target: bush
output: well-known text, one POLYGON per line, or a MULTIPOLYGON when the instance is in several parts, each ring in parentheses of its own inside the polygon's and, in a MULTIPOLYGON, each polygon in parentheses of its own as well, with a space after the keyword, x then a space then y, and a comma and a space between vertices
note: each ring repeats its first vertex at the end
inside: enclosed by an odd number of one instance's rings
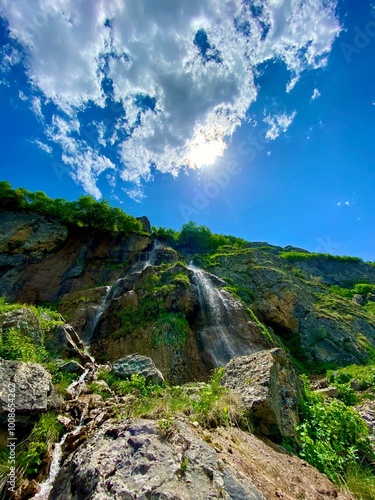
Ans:
POLYGON ((98 229, 114 234, 125 234, 142 233, 142 225, 140 221, 124 212, 120 208, 114 207, 110 207, 107 200, 97 201, 91 196, 81 196, 77 201, 72 202, 62 199, 52 199, 42 192, 37 192, 33 193, 23 188, 13 189, 10 183, 3 180, 0 184, 0 207, 6 209, 35 211, 43 215, 57 218, 64 223, 77 226, 98 229))
POLYGON ((353 467, 359 464, 370 463, 375 457, 368 437, 369 431, 367 425, 357 412, 340 401, 336 400, 327 403, 322 396, 313 393, 310 389, 307 377, 302 377, 304 384, 304 397, 301 407, 301 422, 298 431, 302 446, 300 455, 321 472, 325 473, 332 481, 337 482, 353 467))

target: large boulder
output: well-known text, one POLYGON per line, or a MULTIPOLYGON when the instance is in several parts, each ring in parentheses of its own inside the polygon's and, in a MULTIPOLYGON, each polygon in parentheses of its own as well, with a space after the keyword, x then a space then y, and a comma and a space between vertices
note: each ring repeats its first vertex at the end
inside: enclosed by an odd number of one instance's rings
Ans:
POLYGON ((16 413, 29 414, 33 412, 46 411, 53 408, 58 408, 63 404, 63 400, 55 392, 52 385, 51 376, 40 364, 30 364, 18 361, 13 361, 0 359, 0 378, 1 382, 0 389, 0 419, 3 420, 6 416, 8 412, 9 404, 13 407, 16 413))
POLYGON ((247 409, 248 414, 259 431, 266 435, 276 439, 283 437, 296 438, 296 428, 298 424, 298 408, 301 391, 298 377, 285 352, 280 347, 269 350, 257 352, 250 355, 233 358, 225 368, 222 384, 240 396, 247 409))
POLYGON ((89 497, 93 499, 116 498, 133 499, 140 498, 179 500, 187 499, 194 500, 228 498, 236 500, 263 500, 263 496, 256 488, 248 477, 238 474, 219 460, 214 449, 198 437, 185 424, 175 423, 173 431, 173 438, 167 440, 161 437, 157 422, 148 420, 132 420, 121 422, 111 420, 104 424, 75 454, 68 457, 56 478, 50 497, 58 500, 67 499, 76 500, 89 497))
POLYGON ((161 384, 164 382, 164 378, 161 372, 155 366, 151 358, 139 355, 140 354, 131 354, 113 363, 113 372, 118 376, 124 379, 128 379, 134 374, 142 375, 145 376, 147 382, 155 384, 161 384))

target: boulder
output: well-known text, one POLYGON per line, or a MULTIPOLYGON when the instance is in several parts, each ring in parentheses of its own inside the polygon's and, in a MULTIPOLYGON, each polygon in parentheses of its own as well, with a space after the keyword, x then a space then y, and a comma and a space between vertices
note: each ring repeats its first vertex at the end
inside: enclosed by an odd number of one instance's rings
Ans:
POLYGON ((362 306, 365 305, 366 301, 367 300, 365 295, 355 294, 354 295, 352 298, 352 301, 357 304, 362 306))
POLYGON ((146 216, 143 216, 135 218, 142 223, 142 230, 147 233, 151 234, 152 230, 150 221, 149 220, 146 216))
POLYGON ((82 446, 72 455, 66 459, 56 478, 50 497, 58 500, 86 498, 98 499, 111 498, 138 499, 145 498, 179 500, 187 499, 194 500, 228 498, 235 500, 261 500, 265 497, 257 490, 250 478, 237 473, 220 460, 217 456, 215 450, 202 440, 186 425, 178 422, 173 425, 174 438, 167 440, 160 436, 158 425, 156 421, 135 419, 121 422, 113 420, 107 422, 82 446))
POLYGON ((279 348, 257 352, 250 355, 233 358, 225 367, 222 381, 223 385, 239 395, 247 410, 249 416, 258 430, 264 434, 273 438, 289 437, 297 439, 296 430, 298 423, 298 409, 301 392, 298 376, 293 368, 285 351, 279 348))
POLYGON ((116 375, 124 379, 130 378, 133 374, 137 374, 145 376, 147 382, 154 384, 161 384, 164 382, 164 378, 161 372, 155 366, 151 358, 139 355, 140 354, 131 354, 114 362, 112 370, 116 375))
POLYGON ((315 391, 318 394, 320 394, 324 396, 333 398, 337 398, 339 393, 338 392, 337 388, 333 386, 329 386, 329 387, 319 389, 315 391))
POLYGON ((16 413, 26 413, 37 412, 59 407, 63 404, 63 400, 54 391, 51 380, 51 376, 40 364, 30 364, 18 361, 12 361, 0 359, 0 379, 2 382, 0 388, 0 418, 6 416, 8 411, 8 405, 14 403, 14 408, 16 413), (15 391, 14 402, 12 395, 14 386, 15 391))

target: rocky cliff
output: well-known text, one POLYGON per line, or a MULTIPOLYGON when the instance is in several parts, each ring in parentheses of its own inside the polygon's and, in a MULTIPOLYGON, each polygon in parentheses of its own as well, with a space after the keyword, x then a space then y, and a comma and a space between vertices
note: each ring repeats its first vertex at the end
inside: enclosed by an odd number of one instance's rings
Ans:
MULTIPOLYGON (((304 393, 296 369, 313 372, 372 361, 375 351, 375 267, 358 259, 313 254, 289 247, 284 249, 265 244, 244 243, 209 250, 196 244, 178 245, 152 233, 148 219, 142 218, 143 230, 126 236, 63 223, 59 219, 32 212, 0 211, 0 293, 10 305, 0 316, 1 349, 5 360, 1 360, 0 375, 11 384, 16 381, 23 395, 18 397, 17 420, 23 435, 36 439, 31 428, 44 412, 57 411, 64 431, 55 473, 41 498, 147 498, 183 499, 198 498, 350 498, 349 493, 338 492, 330 481, 300 459, 267 440, 286 443, 293 452, 301 451, 300 404, 304 393), (213 368, 222 368, 220 383, 211 378, 213 368), (251 430, 265 441, 261 441, 247 431, 251 430), (23 388, 33 387, 28 395, 23 388)), ((47 475, 51 447, 38 452, 46 464, 42 471, 39 464, 13 498, 31 498, 39 489, 37 484, 47 475)), ((6 419, 7 393, 0 393, 2 423, 6 419)), ((357 451, 362 461, 370 460, 371 452, 364 448, 357 451)), ((313 464, 324 471, 325 465, 317 461, 313 464)), ((337 371, 336 380, 346 378, 337 371)))

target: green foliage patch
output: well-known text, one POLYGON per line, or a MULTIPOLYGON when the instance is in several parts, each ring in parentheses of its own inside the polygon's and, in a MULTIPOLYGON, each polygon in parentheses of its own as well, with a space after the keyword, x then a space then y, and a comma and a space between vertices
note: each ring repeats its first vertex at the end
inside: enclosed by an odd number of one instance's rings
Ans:
POLYGON ((361 258, 349 256, 341 256, 333 255, 325 253, 308 252, 296 251, 293 250, 289 251, 285 251, 280 253, 280 257, 281 257, 289 261, 305 261, 317 259, 328 261, 333 261, 351 263, 355 263, 364 262, 361 258))
POLYGON ((367 425, 357 412, 336 399, 329 402, 324 400, 322 396, 311 391, 307 377, 303 376, 304 388, 304 396, 301 406, 301 422, 298 431, 301 442, 301 449, 300 456, 314 466, 321 472, 325 473, 331 480, 337 483, 342 482, 348 472, 355 466, 363 466, 370 465, 375 457, 368 437, 369 431, 367 425))
POLYGON ((0 208, 15 210, 35 211, 45 216, 57 218, 63 223, 75 226, 96 229, 114 234, 137 234, 142 233, 142 224, 134 217, 127 214, 117 207, 111 207, 107 200, 97 201, 92 197, 87 195, 81 197, 76 201, 70 202, 64 199, 51 199, 43 192, 38 191, 33 193, 23 188, 13 189, 10 183, 3 180, 0 184, 0 208))
POLYGON ((130 380, 121 380, 112 373, 104 372, 99 372, 99 378, 104 379, 114 392, 120 395, 135 395, 136 397, 129 399, 124 408, 122 416, 160 419, 160 430, 164 435, 168 433, 172 420, 180 415, 192 421, 197 421, 203 426, 209 428, 236 425, 249 429, 250 423, 246 418, 244 408, 240 401, 221 385, 221 381, 223 374, 223 369, 217 369, 213 374, 208 383, 190 384, 183 386, 155 386, 146 383, 145 377, 138 375, 133 375, 130 380))

